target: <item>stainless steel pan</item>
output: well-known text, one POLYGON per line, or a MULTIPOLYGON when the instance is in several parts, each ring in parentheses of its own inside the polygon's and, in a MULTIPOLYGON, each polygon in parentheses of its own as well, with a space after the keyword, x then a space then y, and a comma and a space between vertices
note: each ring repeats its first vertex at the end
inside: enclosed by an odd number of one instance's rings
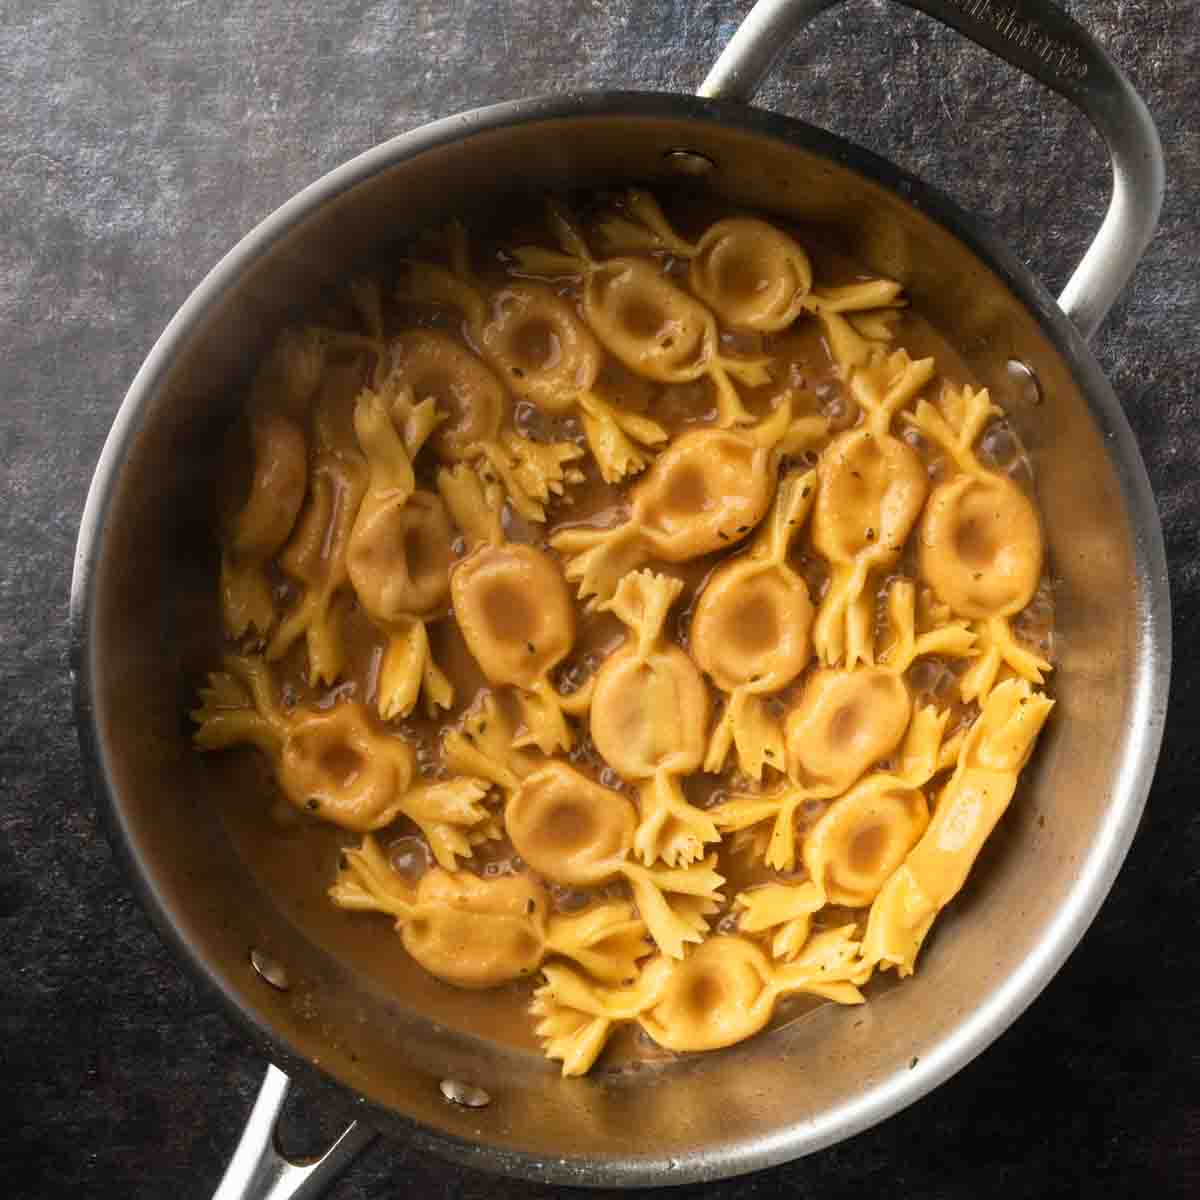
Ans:
POLYGON ((201 283, 155 345, 122 404, 92 483, 78 543, 71 612, 79 730, 114 846, 167 942, 265 1055, 359 1121, 318 1165, 290 1165, 276 1153, 272 1133, 288 1080, 271 1067, 246 1135, 219 1193, 221 1198, 314 1195, 377 1129, 476 1167, 565 1184, 644 1185, 721 1178, 809 1153, 876 1123, 934 1088, 1000 1034, 1035 997, 1077 943, 1109 889, 1138 823, 1158 752, 1169 673, 1169 601, 1161 532, 1142 462, 1118 402, 1086 345, 1154 231, 1163 181, 1160 146, 1144 105, 1096 42, 1053 6, 1024 0, 908 0, 1056 89, 1084 110, 1106 139, 1113 161, 1113 201, 1100 232, 1057 303, 994 235, 935 191, 880 159, 818 129, 750 107, 745 101, 798 27, 834 0, 761 0, 695 96, 614 92, 526 100, 465 113, 394 139, 341 166, 293 198, 240 242, 201 283), (1058 586, 1058 709, 1020 799, 987 849, 969 888, 935 930, 914 982, 876 995, 858 1020, 827 1006, 802 1022, 729 1050, 630 1075, 562 1081, 549 1063, 446 1031, 376 990, 283 915, 234 853, 206 793, 211 777, 191 748, 185 712, 207 651, 196 631, 210 612, 213 574, 206 485, 230 404, 254 357, 289 309, 402 233, 542 189, 670 179, 764 210, 828 226, 854 257, 899 280, 1005 403, 1033 454, 1058 586))

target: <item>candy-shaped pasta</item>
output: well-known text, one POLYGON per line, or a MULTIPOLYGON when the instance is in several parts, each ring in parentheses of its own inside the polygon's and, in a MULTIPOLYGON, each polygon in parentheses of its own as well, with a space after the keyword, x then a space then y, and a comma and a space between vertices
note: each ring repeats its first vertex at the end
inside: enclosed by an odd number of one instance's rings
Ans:
POLYGON ((700 858, 705 843, 720 840, 711 817, 689 804, 680 785, 680 777, 699 768, 704 756, 710 707, 707 688, 697 667, 683 650, 665 638, 664 627, 668 612, 682 589, 681 581, 642 570, 625 575, 612 599, 603 607, 618 616, 628 629, 626 642, 606 659, 596 674, 590 714, 591 739, 602 757, 623 779, 638 784, 641 819, 634 836, 634 849, 645 865, 661 860, 672 866, 700 858))
POLYGON ((859 986, 869 974, 858 962, 858 945, 851 925, 818 933, 792 962, 776 967, 753 941, 737 936, 711 937, 682 961, 658 958, 649 961, 634 985, 618 989, 594 986, 566 966, 546 966, 544 984, 537 990, 531 1010, 540 1019, 537 1030, 547 1057, 562 1061, 564 1076, 584 1074, 595 1061, 616 1026, 634 1021, 661 1046, 679 1052, 707 1051, 731 1045, 759 1032, 767 1025, 779 997, 806 993, 844 1004, 863 1003, 859 986))
POLYGON ((783 738, 776 721, 768 713, 761 697, 778 691, 800 674, 811 656, 810 629, 814 612, 805 581, 787 562, 788 547, 806 520, 815 488, 815 474, 810 472, 793 472, 780 482, 773 508, 746 554, 721 565, 708 579, 694 607, 690 631, 690 647, 695 661, 728 696, 726 707, 712 734, 703 766, 708 773, 722 770, 731 744, 736 747, 740 769, 759 780, 765 764, 783 770, 783 738))
POLYGON ((451 874, 438 867, 424 874, 416 890, 417 909, 404 920, 401 935, 406 949, 428 972, 459 987, 486 988, 530 974, 539 966, 543 956, 547 898, 544 887, 526 873, 485 879, 463 871, 451 874))
POLYGON ((1031 683, 1041 683, 1051 664, 1015 642, 1009 619, 1031 602, 1041 577, 1044 553, 1040 522, 1031 500, 1008 476, 984 468, 972 448, 990 418, 1001 412, 991 403, 988 391, 945 387, 937 405, 923 400, 908 419, 922 434, 946 453, 960 472, 933 489, 918 531, 920 567, 937 596, 957 614, 972 619, 979 641, 980 658, 961 679, 964 700, 985 700, 1003 665, 1031 683))
POLYGON ((852 670, 823 668, 811 674, 797 702, 784 719, 789 773, 832 796, 844 791, 874 763, 890 755, 899 746, 911 721, 912 703, 908 689, 898 674, 881 667, 863 667, 852 670))
POLYGON ((641 447, 658 446, 668 435, 656 422, 608 403, 594 390, 603 364, 603 351, 573 306, 544 284, 525 280, 514 280, 499 290, 489 291, 471 270, 465 232, 456 222, 447 229, 452 270, 426 263, 412 262, 402 293, 405 299, 449 304, 461 310, 474 344, 515 395, 548 413, 560 415, 577 410, 603 478, 612 483, 643 469, 648 459, 641 447))
POLYGON ((244 500, 236 514, 230 514, 223 536, 220 587, 223 620, 227 633, 236 639, 251 631, 264 636, 274 623, 275 613, 265 565, 284 545, 295 524, 305 494, 307 479, 307 446, 303 431, 309 405, 320 386, 326 362, 323 341, 311 331, 287 331, 277 337, 255 373, 247 410, 253 463, 252 477, 244 500))
POLYGON ((292 805, 309 815, 358 833, 382 828, 401 816, 411 819, 423 832, 438 863, 452 870, 458 858, 472 854, 468 833, 489 816, 481 803, 489 785, 471 777, 414 785, 415 757, 411 746, 400 738, 374 728, 362 703, 346 700, 325 709, 301 707, 285 712, 277 701, 266 663, 259 659, 227 655, 222 672, 212 673, 208 687, 200 690, 201 705, 191 715, 198 727, 194 739, 200 750, 218 750, 238 745, 255 745, 271 758, 281 790, 292 805))
POLYGON ((1009 679, 993 687, 978 718, 963 742, 954 774, 941 792, 928 828, 899 868, 889 878, 871 906, 861 954, 865 964, 895 968, 902 977, 911 974, 921 946, 938 912, 959 892, 979 852, 1013 796, 1018 776, 1054 703, 1019 677, 1009 679))
POLYGON ((805 801, 833 799, 846 791, 875 764, 899 751, 899 766, 892 774, 905 787, 918 788, 948 763, 939 753, 948 716, 931 706, 913 711, 913 701, 903 675, 919 655, 967 656, 973 651, 974 636, 964 622, 953 622, 916 636, 915 587, 909 580, 894 580, 887 599, 888 639, 877 666, 818 670, 809 676, 799 697, 786 715, 783 728, 788 782, 768 794, 734 796, 709 812, 722 830, 743 830, 769 819, 775 824, 764 853, 767 864, 777 869, 790 869, 796 860, 795 814, 805 801))
POLYGON ((918 788, 906 786, 903 782, 882 775, 869 777, 831 805, 805 836, 802 857, 810 876, 831 903, 861 908, 871 902, 923 833, 930 819, 925 794, 918 788))
POLYGON ((500 480, 515 510, 528 520, 545 521, 545 504, 554 496, 563 494, 566 485, 583 479, 579 471, 571 465, 583 452, 570 442, 536 443, 511 430, 511 401, 503 384, 487 366, 455 339, 440 331, 423 329, 404 332, 389 342, 383 366, 399 385, 410 389, 417 400, 432 399, 444 417, 430 444, 443 462, 454 463, 485 461, 500 480))
POLYGON ((220 598, 225 631, 236 639, 250 632, 265 635, 276 620, 271 588, 265 566, 284 545, 294 525, 304 498, 307 482, 307 447, 301 426, 287 416, 268 411, 250 418, 250 435, 254 466, 245 503, 231 519, 225 534, 220 567, 220 598))
MULTIPOLYGON (((764 856, 767 865, 779 870, 791 870, 797 859, 795 816, 801 805, 810 800, 831 800, 845 793, 859 775, 880 758, 895 751, 899 754, 899 767, 878 776, 868 776, 861 786, 874 786, 879 779, 888 779, 901 789, 920 788, 944 765, 940 750, 948 715, 930 707, 920 709, 896 731, 895 712, 880 717, 877 726, 868 714, 856 711, 858 703, 869 690, 869 685, 861 691, 848 688, 842 697, 849 700, 847 725, 862 726, 843 735, 836 714, 828 724, 817 724, 809 729, 814 742, 824 742, 808 752, 806 758, 828 768, 828 774, 815 782, 797 783, 797 778, 813 778, 794 769, 787 783, 769 793, 733 797, 710 810, 711 817, 723 831, 741 830, 771 819, 774 825, 764 856), (837 755, 830 744, 845 741, 846 765, 836 765, 837 755)), ((870 674, 877 679, 875 669, 867 668, 847 675, 870 674)), ((905 711, 912 704, 905 696, 903 703, 905 711)))
POLYGON ((789 964, 776 968, 754 942, 738 936, 712 937, 675 968, 653 1006, 639 1016, 639 1025, 659 1044, 674 1051, 704 1051, 725 1047, 758 1033, 768 1022, 778 998, 795 994, 811 994, 843 1004, 860 1004, 864 1000, 858 988, 866 974, 858 964, 858 943, 853 937, 853 924, 813 935, 801 953, 789 964))
POLYGON ((347 571, 350 582, 372 621, 388 635, 377 682, 377 707, 385 720, 409 715, 423 687, 429 712, 451 705, 454 689, 431 657, 425 621, 445 607, 449 593, 453 530, 440 497, 417 489, 412 460, 438 422, 431 399, 414 406, 411 393, 403 389, 395 396, 387 386, 382 392, 364 388, 353 413, 356 436, 368 467, 369 482, 351 532, 347 552, 347 571), (393 413, 402 421, 401 430, 393 422, 393 413))
POLYGON ((690 243, 676 233, 651 194, 633 189, 626 197, 625 216, 601 222, 598 228, 608 248, 623 252, 649 249, 661 250, 690 261, 689 286, 692 292, 713 310, 725 325, 739 331, 769 333, 786 330, 804 310, 813 280, 811 265, 806 251, 784 231, 760 219, 749 217, 726 218, 710 225, 696 243, 690 243))
POLYGON ((561 247, 561 253, 530 246, 519 248, 514 252, 523 269, 540 276, 583 276, 582 302, 585 319, 600 343, 634 373, 661 383, 679 383, 708 377, 714 385, 721 424, 726 426, 754 421, 745 408, 732 379, 753 387, 771 382, 766 359, 744 359, 722 354, 716 320, 710 310, 667 278, 655 263, 646 257, 622 256, 601 261, 593 258, 585 241, 561 207, 548 205, 548 222, 561 247))
POLYGON ((572 917, 549 915, 546 889, 535 877, 523 872, 490 878, 436 868, 425 873, 415 889, 393 870, 373 836, 365 835, 359 848, 344 851, 338 876, 328 895, 336 906, 351 910, 382 912, 393 916, 406 949, 429 973, 455 986, 471 989, 491 988, 532 974, 549 954, 571 958, 602 982, 617 982, 637 975, 637 960, 649 954, 644 925, 626 901, 605 902, 572 917))
POLYGON ((611 598, 624 575, 653 558, 677 564, 734 545, 745 538, 763 518, 771 502, 779 447, 788 434, 791 404, 786 400, 758 426, 741 430, 701 429, 678 435, 631 490, 629 519, 612 529, 576 528, 560 529, 551 536, 551 545, 566 557, 566 578, 579 583, 579 596, 595 607, 611 598))
POLYGON ((723 878, 715 870, 715 857, 685 867, 643 866, 629 860, 638 819, 632 804, 621 795, 590 781, 565 764, 553 763, 526 777, 505 808, 506 831, 521 857, 546 878, 571 886, 598 886, 619 878, 625 878, 650 936, 663 954, 680 958, 685 944, 701 941, 708 927, 704 916, 716 910, 723 878), (677 895, 696 897, 704 902, 704 910, 673 909, 669 897, 677 895))
POLYGON ((348 586, 347 553, 351 534, 367 484, 367 468, 354 434, 352 413, 361 374, 360 368, 352 367, 339 371, 327 367, 313 414, 316 454, 310 474, 308 496, 288 544, 278 558, 279 567, 302 589, 298 600, 282 620, 267 648, 267 658, 274 661, 285 655, 302 635, 307 642, 309 683, 333 683, 343 671, 345 652, 339 621, 338 596, 348 586))
POLYGON ((597 986, 565 965, 550 963, 543 967, 544 983, 536 990, 529 1011, 536 1018, 535 1032, 542 1043, 544 1056, 562 1063, 562 1076, 567 1077, 585 1075, 599 1056, 616 1028, 633 1021, 656 1001, 671 976, 671 958, 657 957, 649 962, 632 984, 621 987, 597 986))
POLYGON ((902 350, 875 364, 853 370, 849 387, 864 412, 863 424, 834 438, 823 452, 817 469, 819 484, 812 521, 813 546, 832 564, 831 578, 813 629, 814 649, 824 664, 871 662, 872 605, 867 584, 872 573, 896 563, 929 491, 925 466, 914 450, 888 432, 893 412, 912 400, 933 376, 933 359, 913 360, 902 350))
POLYGON ((644 866, 630 860, 639 818, 633 804, 621 794, 594 782, 561 760, 539 764, 528 755, 512 749, 514 731, 492 697, 485 695, 465 717, 462 730, 446 736, 444 748, 445 761, 456 769, 489 778, 508 793, 504 816, 506 831, 518 856, 544 878, 571 887, 597 887, 622 878, 628 883, 647 932, 664 955, 681 957, 685 944, 701 941, 708 927, 705 918, 717 909, 723 878, 714 870, 715 858, 684 867, 644 866), (692 898, 692 905, 679 904, 678 897, 692 898))
POLYGON ((569 653, 575 640, 575 614, 567 586, 555 557, 533 546, 506 541, 500 520, 498 488, 485 488, 471 467, 462 465, 439 472, 439 488, 453 519, 467 540, 468 554, 452 569, 450 586, 454 615, 468 648, 490 683, 514 686, 525 727, 515 745, 536 745, 545 753, 572 746, 574 739, 565 714, 587 697, 560 696, 548 677, 569 653))

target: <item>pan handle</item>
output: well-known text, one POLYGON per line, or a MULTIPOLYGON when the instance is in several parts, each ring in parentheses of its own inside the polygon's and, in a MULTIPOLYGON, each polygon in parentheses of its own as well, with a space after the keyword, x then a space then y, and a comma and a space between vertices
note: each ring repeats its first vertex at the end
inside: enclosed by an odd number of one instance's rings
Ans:
MULTIPOLYGON (((1163 155, 1157 131, 1143 100, 1096 40, 1049 0, 898 0, 941 21, 1066 97, 1086 114, 1106 142, 1113 168, 1113 187, 1108 211, 1096 236, 1059 297, 1059 305, 1086 340, 1094 334, 1138 262, 1157 225, 1164 185, 1163 155)), ((842 0, 758 0, 710 71, 698 93, 703 97, 748 100, 801 26, 842 0)))
POLYGON ((276 1140, 276 1129, 290 1086, 289 1076, 270 1063, 253 1108, 232 1158, 212 1200, 315 1200, 375 1137, 375 1132, 357 1121, 352 1123, 319 1159, 303 1163, 292 1162, 280 1153, 276 1140))

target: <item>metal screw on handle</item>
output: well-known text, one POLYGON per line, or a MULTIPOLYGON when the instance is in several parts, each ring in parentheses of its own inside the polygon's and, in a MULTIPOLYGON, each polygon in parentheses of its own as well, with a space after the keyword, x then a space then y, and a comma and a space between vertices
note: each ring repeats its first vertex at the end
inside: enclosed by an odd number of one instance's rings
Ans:
MULTIPOLYGON (((1113 167, 1113 188, 1108 211, 1098 233, 1059 297, 1059 305, 1086 340, 1093 335, 1137 264, 1157 225, 1164 185, 1164 167, 1160 140, 1148 110, 1123 73, 1085 30, 1048 0, 897 0, 947 24, 1066 97, 1084 112, 1105 140, 1113 167)), ((748 100, 802 25, 843 0, 759 0, 717 60, 698 92, 703 97, 748 100)))
POLYGON ((290 1086, 289 1077, 273 1065, 268 1065, 266 1074, 240 1140, 213 1200, 315 1200, 377 1135, 360 1122, 353 1122, 323 1156, 309 1163, 293 1163, 279 1152, 276 1140, 276 1129, 290 1086))

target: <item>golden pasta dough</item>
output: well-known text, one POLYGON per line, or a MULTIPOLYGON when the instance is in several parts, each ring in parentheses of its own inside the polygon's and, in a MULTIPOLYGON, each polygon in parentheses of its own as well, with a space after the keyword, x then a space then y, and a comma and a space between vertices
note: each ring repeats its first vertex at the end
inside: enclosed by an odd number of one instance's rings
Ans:
MULTIPOLYGON (((479 350, 516 396, 549 413, 561 414, 578 408, 591 449, 604 479, 612 483, 643 468, 648 458, 640 446, 654 446, 666 440, 666 432, 653 420, 608 404, 595 390, 604 355, 591 329, 572 308, 543 283, 513 280, 490 295, 472 271, 465 230, 453 222, 447 231, 452 269, 422 262, 411 263, 402 295, 408 299, 453 305, 463 313, 479 350)), ((508 449, 518 458, 537 459, 533 443, 507 436, 508 449)), ((515 505, 522 509, 521 474, 514 472, 510 492, 515 505)), ((562 481, 576 478, 560 472, 545 481, 551 491, 560 492, 562 481)), ((561 446, 559 465, 580 456, 576 446, 561 446)), ((489 454, 498 470, 502 470, 503 455, 489 454)), ((522 511, 530 517, 531 499, 527 499, 522 511)))
POLYGON ((812 282, 812 269, 807 253, 791 236, 767 222, 753 217, 726 218, 710 225, 695 244, 682 239, 672 228, 653 196, 634 189, 626 199, 626 214, 601 223, 600 232, 608 247, 620 250, 661 249, 689 260, 688 288, 715 313, 723 325, 733 330, 766 333, 782 331, 792 324, 805 308, 812 282))
POLYGON ((939 597, 955 612, 974 619, 1009 616, 1021 610, 1031 601, 1041 576, 1042 552, 1039 523, 1031 502, 1010 479, 1000 476, 963 476, 938 487, 930 498, 920 529, 921 571, 939 597))
POLYGON ((803 527, 815 487, 814 473, 794 472, 780 481, 773 509, 747 554, 737 557, 716 570, 705 583, 694 608, 690 633, 692 653, 697 663, 729 698, 711 737, 703 770, 718 773, 723 767, 730 744, 736 745, 739 766, 758 780, 768 762, 778 768, 783 761, 783 741, 777 723, 771 719, 762 697, 780 690, 800 674, 811 656, 810 629, 814 611, 805 580, 787 562, 788 547, 803 527))
POLYGON ((282 414, 267 412, 252 418, 249 427, 255 466, 244 505, 229 522, 222 554, 220 586, 224 626, 230 636, 239 638, 251 630, 266 634, 274 623, 275 611, 266 565, 284 545, 294 525, 304 499, 307 482, 307 448, 301 427, 282 414))
POLYGON ((538 247, 521 247, 515 253, 522 266, 534 274, 582 274, 585 280, 582 298, 583 316, 605 347, 633 372, 661 383, 684 382, 706 377, 714 384, 721 424, 728 425, 750 420, 733 380, 749 385, 765 384, 771 380, 763 360, 727 356, 721 349, 717 323, 711 311, 664 275, 648 258, 623 256, 601 261, 593 259, 584 240, 562 207, 551 205, 548 220, 560 244, 561 253, 548 252, 538 247))
POLYGON ((819 487, 813 515, 813 543, 832 566, 832 577, 814 628, 814 644, 821 661, 829 665, 871 660, 870 625, 872 616, 868 588, 870 575, 897 562, 929 491, 927 471, 916 451, 888 432, 892 413, 921 389, 932 375, 932 359, 912 361, 902 349, 876 365, 849 367, 850 387, 866 418, 860 427, 835 437, 823 451, 818 468, 819 487))
MULTIPOLYGON (((354 280, 312 320, 278 334, 253 375, 216 492, 220 563, 212 597, 221 646, 191 714, 200 751, 246 751, 223 767, 265 793, 256 845, 302 906, 330 903, 369 962, 410 961, 459 1028, 487 1035, 516 1021, 564 1075, 584 1075, 601 1059, 718 1051, 779 1023, 785 996, 846 1005, 869 1003, 874 972, 912 973, 937 914, 953 900, 1008 805, 1049 711, 1053 602, 1032 476, 1000 408, 941 337, 908 308, 900 282, 874 276, 782 222, 708 202, 670 207, 637 188, 616 196, 580 197, 470 233, 456 220, 411 242, 393 274, 354 280)), ((242 806, 230 829, 246 825, 246 790, 214 778, 214 803, 242 806)))
POLYGON ((623 647, 608 657, 596 677, 590 716, 591 737, 600 754, 621 777, 639 784, 641 819, 634 838, 635 851, 647 865, 660 859, 671 865, 700 858, 705 843, 719 840, 717 830, 708 817, 688 803, 679 785, 679 777, 697 769, 703 760, 710 701, 703 679, 690 656, 663 636, 668 612, 682 589, 679 581, 645 571, 626 574, 608 606, 626 625, 629 632, 623 647))
POLYGON ((345 653, 339 603, 348 584, 347 557, 350 537, 367 485, 367 468, 353 431, 352 414, 361 372, 353 367, 327 370, 315 397, 313 413, 315 452, 310 465, 308 494, 292 535, 278 557, 278 568, 300 588, 299 600, 284 615, 267 646, 267 657, 273 661, 284 656, 301 636, 306 640, 309 681, 314 684, 333 684, 343 672, 345 653))
POLYGON ((880 668, 862 668, 850 671, 822 669, 811 675, 796 707, 789 712, 784 726, 790 769, 799 777, 836 794, 844 790, 872 764, 894 752, 907 730, 911 716, 911 700, 904 684, 895 674, 880 668))
POLYGON ((553 535, 552 544, 564 557, 567 579, 578 581, 580 598, 606 602, 629 571, 654 558, 671 563, 687 562, 744 540, 765 514, 770 503, 779 442, 787 435, 791 408, 785 403, 753 430, 704 429, 681 434, 630 491, 631 507, 628 520, 610 529, 568 528, 553 535))
POLYGON ((962 699, 984 702, 1004 666, 1033 683, 1042 683, 1051 665, 1041 656, 1018 644, 1012 635, 1009 618, 1030 603, 1039 584, 1044 563, 1041 526, 1031 501, 1010 478, 985 467, 973 449, 989 419, 1002 412, 992 404, 987 390, 946 387, 935 404, 923 400, 906 420, 950 459, 959 472, 937 488, 922 519, 920 533, 920 568, 936 594, 953 612, 976 619, 974 627, 979 643, 979 661, 961 677, 962 699))
POLYGON ((556 760, 541 766, 514 745, 514 729, 492 695, 485 694, 465 718, 462 728, 450 732, 445 739, 445 760, 461 770, 492 780, 509 797, 504 810, 504 825, 516 853, 539 874, 554 882, 578 887, 599 886, 624 878, 638 906, 648 935, 666 955, 681 957, 685 943, 700 942, 707 928, 707 917, 717 910, 723 877, 716 873, 711 859, 680 867, 642 866, 631 860, 639 819, 636 809, 623 795, 592 781, 568 764, 556 760))
POLYGON ((352 528, 346 552, 346 573, 357 597, 377 626, 390 635, 381 660, 377 704, 384 719, 410 714, 422 687, 431 710, 448 707, 453 697, 452 687, 430 655, 425 621, 443 609, 449 590, 451 525, 441 500, 431 492, 416 489, 412 462, 438 421, 431 399, 414 405, 411 392, 402 389, 395 397, 364 388, 354 410, 355 433, 368 470, 368 484, 352 528))
POLYGON ((474 473, 467 466, 439 472, 439 487, 468 543, 469 554, 454 568, 451 585, 454 612, 461 634, 484 675, 493 683, 516 686, 527 729, 515 745, 536 744, 545 752, 571 747, 573 739, 565 719, 564 702, 547 677, 572 648, 575 634, 575 615, 560 566, 550 554, 529 545, 508 542, 502 531, 495 492, 489 496, 474 473))
POLYGON ((491 988, 532 974, 547 956, 569 957, 602 982, 615 982, 637 972, 637 960, 648 955, 644 925, 627 901, 601 903, 574 917, 549 915, 546 888, 528 873, 487 878, 439 867, 428 871, 414 889, 399 879, 375 839, 368 833, 357 848, 345 851, 330 897, 336 906, 349 910, 391 914, 406 950, 429 973, 454 986, 471 989, 491 988))

